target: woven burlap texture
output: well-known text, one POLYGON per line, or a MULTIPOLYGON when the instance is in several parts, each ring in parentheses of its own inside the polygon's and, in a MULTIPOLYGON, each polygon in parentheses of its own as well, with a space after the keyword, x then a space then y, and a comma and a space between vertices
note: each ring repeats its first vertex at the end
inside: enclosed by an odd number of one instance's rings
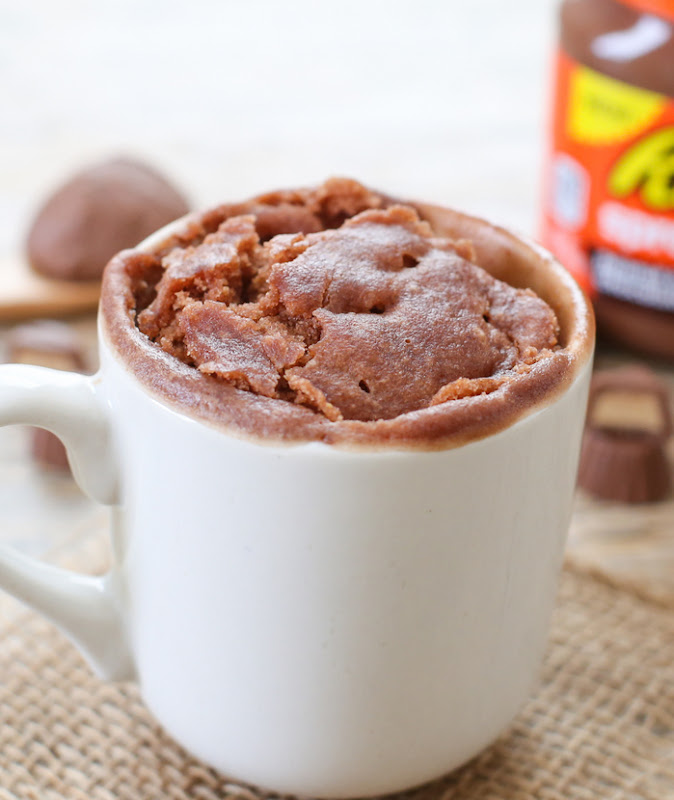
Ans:
MULTIPOLYGON (((455 774, 408 794, 416 800, 541 800, 651 799, 674 797, 674 612, 590 575, 567 569, 563 575, 547 654, 538 690, 507 732, 495 744, 455 774)), ((187 756, 148 715, 134 686, 104 684, 93 677, 73 647, 53 628, 31 612, 4 614, 0 622, 0 800, 213 800, 230 797, 265 798, 263 793, 236 784, 187 756)), ((78 559, 100 569, 101 551, 89 543, 78 559)))

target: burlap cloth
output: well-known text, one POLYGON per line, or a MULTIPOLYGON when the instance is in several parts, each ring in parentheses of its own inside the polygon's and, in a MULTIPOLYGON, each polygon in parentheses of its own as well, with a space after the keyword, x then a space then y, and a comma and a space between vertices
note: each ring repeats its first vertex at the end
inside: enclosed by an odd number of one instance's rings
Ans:
MULTIPOLYGON (((512 725, 495 744, 455 774, 409 794, 420 800, 531 800, 674 798, 674 610, 593 576, 567 567, 564 573, 539 689, 512 725)), ((213 800, 226 797, 263 798, 262 792, 236 785, 189 757, 163 733, 144 708, 133 685, 106 685, 93 678, 75 650, 56 630, 35 615, 5 601, 0 610, 0 800, 213 800)), ((72 543, 68 561, 93 572, 102 568, 106 557, 101 539, 89 537, 72 543)))

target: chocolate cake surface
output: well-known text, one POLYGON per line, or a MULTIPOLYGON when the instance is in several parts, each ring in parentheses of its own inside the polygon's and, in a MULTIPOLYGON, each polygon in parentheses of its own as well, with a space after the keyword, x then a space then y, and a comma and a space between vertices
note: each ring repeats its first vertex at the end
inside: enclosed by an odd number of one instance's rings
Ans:
POLYGON ((276 439, 435 446, 448 439, 474 438, 481 427, 485 434, 533 406, 567 379, 573 357, 554 309, 530 288, 501 280, 482 267, 479 247, 468 237, 448 236, 435 221, 424 219, 423 206, 400 203, 347 179, 331 179, 318 188, 275 192, 188 218, 173 233, 154 245, 120 253, 106 269, 102 306, 104 328, 113 346, 144 383, 191 413, 244 434, 276 439))

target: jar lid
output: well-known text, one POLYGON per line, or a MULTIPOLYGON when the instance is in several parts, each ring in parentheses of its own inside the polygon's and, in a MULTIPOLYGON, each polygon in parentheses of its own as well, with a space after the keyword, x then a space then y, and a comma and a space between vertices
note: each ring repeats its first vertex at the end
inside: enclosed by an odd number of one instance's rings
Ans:
POLYGON ((674 22, 674 0, 618 0, 623 4, 644 12, 656 15, 667 19, 674 22))

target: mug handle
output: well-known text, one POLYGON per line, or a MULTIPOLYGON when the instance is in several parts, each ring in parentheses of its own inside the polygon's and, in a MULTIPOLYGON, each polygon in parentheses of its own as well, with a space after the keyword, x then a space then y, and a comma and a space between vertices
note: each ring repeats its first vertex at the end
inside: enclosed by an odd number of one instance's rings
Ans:
MULTIPOLYGON (((117 501, 117 474, 105 405, 98 390, 101 376, 89 376, 25 364, 0 364, 0 425, 25 424, 45 428, 64 441, 75 478, 85 493, 101 503, 112 505, 117 501)), ((134 670, 125 630, 114 570, 103 577, 86 576, 41 562, 0 545, 0 587, 40 613, 63 630, 81 651, 92 667, 102 678, 113 680, 133 679, 134 670)))

